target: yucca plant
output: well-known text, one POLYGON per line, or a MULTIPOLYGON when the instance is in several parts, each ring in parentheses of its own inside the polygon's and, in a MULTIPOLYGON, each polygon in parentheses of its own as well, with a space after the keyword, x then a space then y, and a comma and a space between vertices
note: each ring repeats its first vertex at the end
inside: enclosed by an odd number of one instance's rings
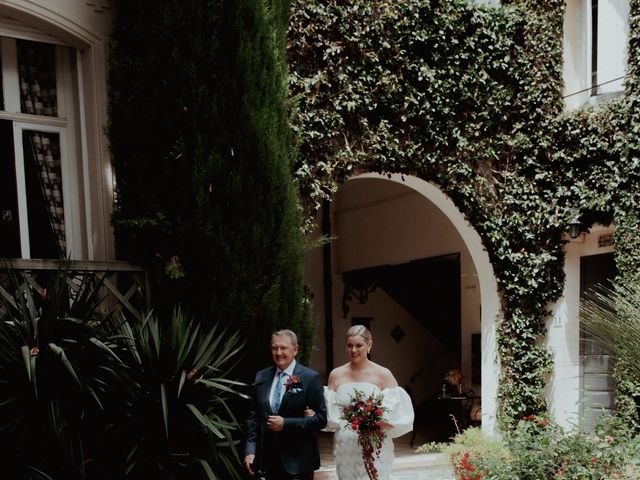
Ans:
POLYGON ((65 269, 53 274, 51 281, 42 289, 27 277, 21 281, 10 271, 13 295, 4 295, 0 316, 0 454, 3 476, 12 480, 153 479, 240 478, 236 468, 240 463, 234 440, 239 425, 229 405, 230 400, 247 396, 237 390, 244 385, 229 378, 241 346, 237 334, 201 326, 177 308, 169 319, 159 319, 151 313, 141 320, 101 312, 101 280, 76 279, 65 269))
POLYGON ((189 478, 227 479, 240 477, 237 469, 240 461, 233 435, 240 426, 230 407, 230 402, 247 395, 240 392, 243 383, 229 379, 230 373, 236 366, 237 355, 242 346, 237 333, 231 334, 215 326, 207 327, 187 317, 182 309, 176 308, 170 318, 163 321, 151 313, 141 322, 121 322, 122 335, 130 345, 126 363, 130 365, 130 374, 136 390, 131 417, 113 436, 127 439, 123 453, 127 457, 126 474, 128 478, 143 478, 166 479, 189 478))
POLYGON ((640 381, 640 317, 640 290, 637 285, 628 285, 621 282, 614 282, 611 287, 597 286, 590 290, 580 306, 580 316, 583 329, 591 338, 586 341, 593 341, 605 351, 614 356, 637 381, 640 381))
POLYGON ((114 384, 121 384, 120 368, 122 364, 112 344, 107 340, 112 323, 107 315, 101 314, 98 308, 102 300, 100 292, 101 281, 90 281, 86 276, 76 280, 64 269, 54 273, 49 282, 42 289, 27 276, 20 279, 12 272, 8 272, 13 296, 4 295, 0 315, 0 447, 3 472, 8 473, 8 478, 75 479, 85 478, 87 465, 96 447, 95 440, 101 434, 93 429, 87 436, 87 425, 104 424, 93 420, 105 416, 104 406, 114 384))

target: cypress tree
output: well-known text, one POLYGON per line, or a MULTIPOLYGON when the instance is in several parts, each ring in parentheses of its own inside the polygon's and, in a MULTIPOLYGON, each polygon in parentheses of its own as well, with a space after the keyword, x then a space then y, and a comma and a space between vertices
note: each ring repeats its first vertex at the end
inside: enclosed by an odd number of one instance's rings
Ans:
POLYGON ((247 341, 246 374, 268 361, 269 332, 278 328, 292 328, 301 335, 302 360, 308 354, 312 333, 303 305, 302 260, 299 206, 291 169, 296 149, 288 122, 285 46, 289 1, 117 0, 110 56, 110 124, 108 130, 117 181, 117 199, 114 217, 119 257, 148 266, 152 275, 156 308, 169 310, 176 301, 199 317, 241 329, 247 341))

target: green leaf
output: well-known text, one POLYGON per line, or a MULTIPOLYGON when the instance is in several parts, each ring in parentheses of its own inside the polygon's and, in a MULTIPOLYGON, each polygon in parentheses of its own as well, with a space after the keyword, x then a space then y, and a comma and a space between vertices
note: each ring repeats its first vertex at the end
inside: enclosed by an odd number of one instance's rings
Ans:
POLYGON ((164 383, 160 383, 160 392, 162 409, 164 429, 166 438, 169 438, 169 426, 168 419, 169 415, 168 408, 168 404, 165 385, 164 383))
POLYGON ((101 341, 94 337, 92 337, 88 340, 91 342, 99 348, 110 355, 114 358, 122 365, 124 365, 124 362, 118 357, 114 351, 101 341))
POLYGON ((229 393, 237 394, 243 398, 249 399, 250 397, 248 395, 240 393, 229 387, 225 385, 221 382, 208 379, 199 379, 194 383, 201 383, 213 388, 219 389, 225 391, 229 393))
POLYGON ((30 359, 30 350, 28 346, 24 344, 21 348, 22 355, 25 366, 26 371, 30 382, 32 382, 31 364, 30 359))
POLYGON ((177 392, 177 398, 179 398, 187 375, 187 373, 185 370, 181 370, 179 384, 177 392))
POLYGON ((224 434, 220 431, 214 423, 200 412, 195 406, 191 404, 186 404, 187 408, 191 411, 194 416, 199 422, 213 433, 219 438, 225 438, 224 434))
POLYGON ((81 382, 69 360, 66 355, 65 351, 54 343, 49 343, 50 348, 54 354, 58 355, 61 361, 74 380, 75 380, 78 386, 81 386, 81 382))
POLYGON ((218 480, 218 477, 215 475, 208 462, 202 459, 196 458, 195 461, 199 462, 201 465, 206 475, 209 480, 218 480))

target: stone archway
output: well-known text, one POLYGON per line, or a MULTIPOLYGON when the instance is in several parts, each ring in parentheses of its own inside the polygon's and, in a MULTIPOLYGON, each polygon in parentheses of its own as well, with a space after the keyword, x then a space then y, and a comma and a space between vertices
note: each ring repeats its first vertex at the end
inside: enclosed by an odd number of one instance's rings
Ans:
POLYGON ((496 320, 500 311, 500 303, 498 294, 497 283, 489 257, 482 244, 481 238, 450 199, 436 186, 419 178, 410 176, 402 176, 398 174, 387 176, 369 173, 356 176, 349 179, 344 183, 358 182, 368 180, 382 180, 399 184, 412 190, 435 206, 448 220, 464 243, 476 271, 480 297, 480 321, 482 349, 481 369, 482 373, 481 395, 482 399, 482 425, 483 431, 490 434, 496 431, 497 391, 499 367, 497 360, 496 331, 496 320))

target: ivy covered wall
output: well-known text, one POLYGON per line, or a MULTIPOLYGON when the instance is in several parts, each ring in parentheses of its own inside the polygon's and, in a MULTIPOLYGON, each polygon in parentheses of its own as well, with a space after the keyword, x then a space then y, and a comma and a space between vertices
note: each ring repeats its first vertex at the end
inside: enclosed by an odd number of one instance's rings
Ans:
MULTIPOLYGON (((480 235, 489 254, 500 289, 502 313, 498 323, 498 350, 502 367, 499 390, 500 418, 505 426, 524 415, 545 413, 547 407, 542 392, 552 361, 542 344, 549 307, 559 298, 563 287, 563 233, 569 220, 578 214, 615 219, 618 268, 624 277, 635 273, 640 265, 638 175, 640 171, 638 149, 639 134, 637 66, 640 2, 631 0, 631 41, 626 98, 599 107, 563 113, 562 48, 564 1, 503 1, 499 8, 472 5, 464 0, 441 1, 433 0, 331 2, 294 0, 288 47, 292 93, 298 109, 293 124, 299 136, 301 155, 296 169, 310 223, 322 201, 329 199, 339 183, 355 173, 368 172, 411 174, 438 185, 454 201, 480 235)), ((618 371, 620 404, 631 405, 630 399, 638 391, 618 371)))

